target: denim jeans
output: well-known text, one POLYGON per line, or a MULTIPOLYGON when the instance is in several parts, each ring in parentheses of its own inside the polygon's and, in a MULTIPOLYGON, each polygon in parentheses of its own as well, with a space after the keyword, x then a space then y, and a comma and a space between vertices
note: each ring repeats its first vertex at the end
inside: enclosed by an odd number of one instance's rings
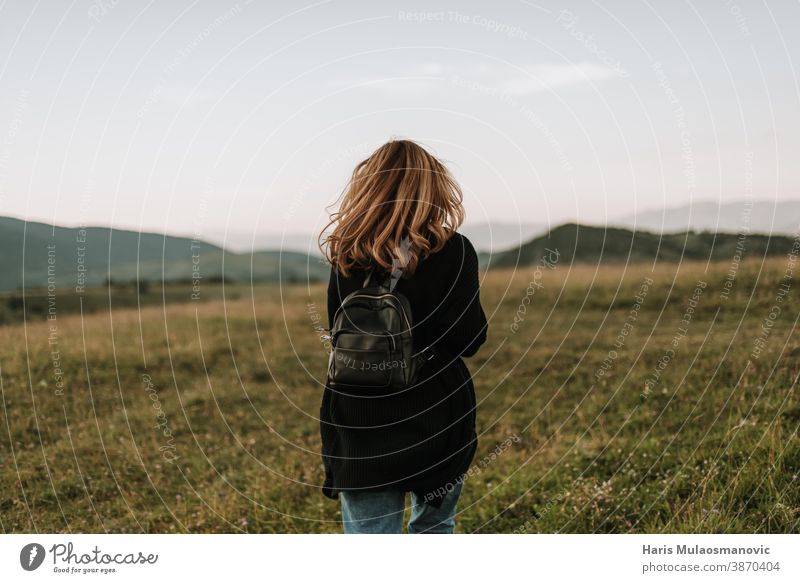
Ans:
MULTIPOLYGON (((401 491, 389 490, 381 492, 349 491, 340 493, 344 534, 398 534, 402 532, 405 503, 405 493, 401 491)), ((452 534, 455 524, 456 507, 463 483, 458 482, 451 491, 444 497, 440 509, 426 504, 423 499, 412 493, 412 508, 408 529, 408 533, 452 534)))

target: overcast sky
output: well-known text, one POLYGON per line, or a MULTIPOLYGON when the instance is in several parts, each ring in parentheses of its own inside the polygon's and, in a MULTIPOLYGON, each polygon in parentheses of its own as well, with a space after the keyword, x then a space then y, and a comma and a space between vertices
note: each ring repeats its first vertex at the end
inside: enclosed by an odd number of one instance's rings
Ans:
POLYGON ((74 2, 11 0, 0 7, 0 214, 65 224, 101 224, 200 235, 229 229, 240 234, 319 229, 357 161, 393 135, 419 140, 447 161, 465 189, 468 221, 596 222, 641 210, 682 204, 691 200, 779 200, 800 198, 800 92, 798 88, 800 2, 553 2, 502 1, 492 2, 267 2, 84 0, 74 2))

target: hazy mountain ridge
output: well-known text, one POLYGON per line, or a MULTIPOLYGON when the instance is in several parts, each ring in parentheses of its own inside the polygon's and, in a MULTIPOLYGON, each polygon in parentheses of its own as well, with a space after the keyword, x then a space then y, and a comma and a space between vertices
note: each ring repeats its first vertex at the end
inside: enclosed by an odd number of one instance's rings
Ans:
MULTIPOLYGON (((644 211, 610 219, 606 223, 595 222, 584 217, 572 222, 596 226, 605 226, 661 233, 678 233, 692 230, 738 233, 744 230, 751 233, 795 234, 800 228, 800 200, 772 202, 751 202, 741 200, 725 203, 710 201, 697 201, 691 204, 644 211)), ((253 249, 285 249, 315 256, 320 255, 317 243, 318 233, 288 232, 281 233, 267 232, 256 233, 232 230, 211 229, 203 234, 207 241, 236 253, 248 253, 253 249)), ((520 219, 519 221, 489 221, 462 225, 459 231, 470 239, 476 249, 485 256, 515 248, 546 232, 552 226, 545 221, 533 222, 520 219)))
POLYGON ((536 264, 545 256, 552 257, 550 250, 558 251, 560 264, 581 263, 631 263, 656 261, 710 260, 715 261, 730 260, 738 253, 744 259, 788 254, 794 242, 791 237, 780 235, 748 234, 742 240, 738 234, 688 231, 682 233, 660 234, 639 230, 581 225, 569 223, 555 228, 544 235, 513 249, 495 255, 488 260, 487 267, 510 267, 536 264))
POLYGON ((82 285, 88 287, 100 285, 109 280, 120 281, 145 280, 150 282, 218 278, 246 281, 289 281, 320 280, 328 276, 328 268, 318 258, 291 251, 261 251, 243 254, 232 253, 212 244, 183 237, 98 227, 79 228, 61 227, 0 216, 0 291, 53 285, 58 288, 75 288, 82 285))
MULTIPOLYGON (((292 250, 267 250, 239 253, 228 251, 217 245, 184 237, 100 227, 60 227, 8 217, 0 217, 0 291, 49 286, 67 288, 99 286, 108 281, 132 281, 137 279, 152 282, 227 278, 236 281, 318 281, 327 279, 329 268, 319 254, 292 250)), ((700 260, 727 260, 734 256, 739 239, 735 229, 730 232, 697 232, 683 228, 680 232, 660 234, 646 230, 643 225, 658 218, 659 225, 674 226, 687 218, 687 206, 630 218, 638 225, 635 231, 628 228, 565 224, 547 231, 545 226, 534 223, 485 223, 461 228, 478 250, 481 266, 490 268, 532 264, 540 260, 546 249, 558 249, 563 262, 620 262, 700 260), (510 243, 511 249, 497 251, 510 243)), ((757 228, 768 215, 771 224, 789 226, 800 219, 800 201, 773 206, 767 203, 753 205, 749 215, 750 231, 744 241, 744 257, 782 255, 791 248, 792 238, 784 236, 759 234, 757 228), (771 220, 775 212, 781 212, 781 223, 771 220), (790 214, 796 206, 798 214, 790 214)), ((741 219, 744 203, 729 203, 725 212, 730 219, 734 213, 741 219)), ((691 215, 704 206, 695 205, 691 215)), ((697 226, 703 222, 691 220, 697 226)))
MULTIPOLYGON (((317 245, 318 233, 287 232, 283 233, 255 233, 234 230, 226 231, 215 229, 204 231, 204 237, 209 241, 232 252, 248 253, 253 249, 286 249, 315 256, 321 255, 317 245)), ((484 251, 499 251, 517 246, 545 232, 548 228, 545 223, 492 221, 464 225, 458 230, 470 239, 477 250, 484 251)))
POLYGON ((723 203, 712 201, 701 201, 674 207, 643 211, 618 219, 608 221, 608 225, 627 228, 633 228, 657 232, 679 232, 688 230, 726 232, 737 233, 743 231, 755 233, 796 234, 800 228, 800 200, 749 202, 745 200, 723 203))

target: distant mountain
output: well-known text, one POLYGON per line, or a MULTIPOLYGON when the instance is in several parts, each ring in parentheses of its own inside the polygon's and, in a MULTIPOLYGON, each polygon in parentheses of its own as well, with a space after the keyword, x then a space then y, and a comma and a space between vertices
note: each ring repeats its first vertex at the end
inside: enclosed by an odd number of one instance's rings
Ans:
POLYGON ((516 247, 529 240, 547 231, 547 225, 543 223, 517 222, 487 222, 489 223, 468 224, 463 226, 459 231, 469 238, 475 248, 479 251, 494 252, 516 247))
MULTIPOLYGON (((711 201, 699 201, 675 207, 643 211, 607 221, 608 226, 662 233, 684 232, 688 230, 737 233, 746 228, 752 233, 795 234, 800 226, 800 200, 771 202, 765 201, 754 202, 749 207, 745 200, 726 203, 711 201)), ((549 227, 546 222, 512 221, 492 221, 463 225, 459 231, 468 237, 484 258, 491 254, 514 248, 546 232, 549 227)), ((317 233, 289 232, 285 233, 257 233, 238 231, 211 230, 203 234, 207 240, 231 251, 248 253, 253 249, 281 249, 319 256, 317 244, 317 233)))
POLYGON ((313 233, 294 232, 280 233, 267 232, 259 233, 232 230, 227 232, 223 229, 209 229, 203 233, 204 239, 229 251, 239 253, 249 253, 253 250, 261 250, 265 249, 295 251, 317 257, 321 256, 317 243, 317 234, 313 233))
MULTIPOLYGON (((0 216, 0 292, 23 288, 46 287, 51 284, 59 288, 92 287, 109 281, 126 282, 138 279, 152 282, 190 280, 199 274, 200 281, 212 279, 297 282, 326 280, 329 269, 320 256, 292 250, 271 250, 242 253, 235 253, 213 244, 184 237, 98 227, 84 229, 60 227, 0 216)), ((479 251, 479 261, 484 268, 533 264, 540 260, 547 248, 559 250, 561 262, 611 262, 695 259, 731 259, 739 239, 735 233, 689 232, 660 235, 648 231, 569 224, 559 226, 525 243, 514 243, 510 250, 492 252, 488 250, 519 239, 520 233, 537 231, 537 224, 490 223, 464 227, 461 231, 468 236, 479 251)), ((791 238, 750 233, 745 240, 745 255, 759 256, 785 254, 791 246, 791 238)), ((782 218, 786 224, 800 217, 800 212, 782 218)))
POLYGON ((795 234, 800 226, 800 201, 764 201, 754 202, 750 205, 745 201, 722 203, 711 201, 700 201, 676 207, 641 212, 618 219, 609 221, 609 225, 657 232, 680 232, 690 230, 703 230, 723 232, 739 232, 746 228, 752 233, 762 233, 795 234))
MULTIPOLYGON (((226 231, 217 229, 204 232, 205 239, 231 251, 248 253, 253 249, 281 249, 305 253, 316 257, 321 255, 317 245, 317 233, 288 232, 284 233, 256 233, 241 231, 226 231)), ((477 250, 491 252, 515 247, 546 231, 547 225, 543 223, 516 222, 485 222, 487 223, 468 224, 461 227, 459 231, 470 239, 477 250)))
POLYGON ((0 216, 0 291, 47 286, 51 283, 60 288, 74 288, 78 285, 95 286, 108 281, 131 281, 137 278, 153 282, 187 280, 198 274, 201 279, 220 278, 241 281, 292 281, 321 280, 327 277, 328 269, 318 258, 291 251, 263 251, 241 254, 226 251, 218 246, 188 238, 99 227, 82 229, 61 227, 0 216))
MULTIPOLYGON (((493 255, 488 267, 508 267, 533 265, 550 255, 548 249, 558 251, 560 264, 567 265, 571 263, 612 263, 662 261, 701 260, 729 260, 735 255, 739 237, 732 233, 690 232, 661 235, 645 231, 581 225, 571 223, 556 227, 543 236, 534 239, 515 249, 493 255)), ((761 257, 765 255, 784 255, 790 251, 793 241, 791 237, 776 235, 749 234, 744 241, 743 257, 761 257)))

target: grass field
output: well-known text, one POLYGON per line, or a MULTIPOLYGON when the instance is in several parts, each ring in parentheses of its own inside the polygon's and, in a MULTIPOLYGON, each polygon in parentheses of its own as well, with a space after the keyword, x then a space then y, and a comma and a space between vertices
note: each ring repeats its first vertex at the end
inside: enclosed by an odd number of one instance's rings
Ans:
MULTIPOLYGON (((478 400, 479 451, 464 488, 458 532, 799 532, 800 515, 800 448, 798 444, 800 355, 798 267, 784 257, 742 263, 729 281, 730 262, 650 265, 530 267, 486 273, 481 294, 490 323, 489 341, 468 364, 474 375, 478 400)), ((166 304, 106 309, 85 315, 55 312, 55 318, 0 326, 0 528, 5 532, 339 532, 339 506, 318 492, 322 478, 317 419, 327 353, 314 326, 325 319, 325 286, 233 286, 204 284, 205 301, 166 304)))

